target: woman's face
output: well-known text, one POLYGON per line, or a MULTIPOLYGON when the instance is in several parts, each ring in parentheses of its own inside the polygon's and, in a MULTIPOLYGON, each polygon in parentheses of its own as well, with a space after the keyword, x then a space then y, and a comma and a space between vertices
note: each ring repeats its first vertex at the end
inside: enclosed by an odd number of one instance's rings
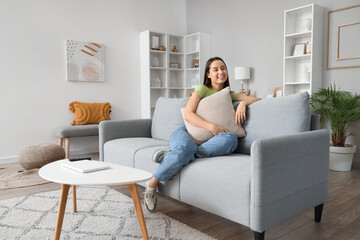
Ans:
POLYGON ((211 79, 211 83, 214 84, 218 85, 220 84, 224 84, 228 77, 227 72, 225 65, 222 61, 218 60, 214 60, 210 65, 210 68, 207 77, 211 79))

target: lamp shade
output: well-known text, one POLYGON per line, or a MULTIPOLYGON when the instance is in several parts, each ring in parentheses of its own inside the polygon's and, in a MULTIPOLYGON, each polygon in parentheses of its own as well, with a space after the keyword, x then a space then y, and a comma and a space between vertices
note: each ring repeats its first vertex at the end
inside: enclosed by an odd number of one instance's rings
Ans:
POLYGON ((235 67, 234 70, 234 79, 237 80, 241 80, 250 79, 250 67, 235 67))

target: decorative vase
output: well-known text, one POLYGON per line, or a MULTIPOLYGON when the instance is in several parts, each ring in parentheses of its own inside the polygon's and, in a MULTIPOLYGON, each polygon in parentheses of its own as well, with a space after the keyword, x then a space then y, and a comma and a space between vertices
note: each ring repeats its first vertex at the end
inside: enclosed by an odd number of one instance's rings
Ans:
POLYGON ((194 88, 195 88, 199 85, 200 85, 199 75, 198 77, 197 73, 193 78, 191 83, 191 87, 194 88))
POLYGON ((310 72, 308 71, 303 71, 305 72, 300 72, 300 76, 301 82, 310 82, 310 72))
POLYGON ((311 29, 312 19, 310 18, 304 18, 302 21, 302 31, 311 31, 311 29))
POLYGON ((331 170, 338 171, 350 171, 351 169, 354 154, 356 151, 356 145, 345 144, 347 145, 344 147, 335 147, 331 145, 330 148, 330 163, 329 167, 331 170))
POLYGON ((161 81, 159 77, 157 77, 155 81, 154 87, 158 87, 159 89, 161 86, 161 81))
POLYGON ((155 57, 153 58, 152 67, 159 67, 160 66, 160 62, 158 57, 155 57))

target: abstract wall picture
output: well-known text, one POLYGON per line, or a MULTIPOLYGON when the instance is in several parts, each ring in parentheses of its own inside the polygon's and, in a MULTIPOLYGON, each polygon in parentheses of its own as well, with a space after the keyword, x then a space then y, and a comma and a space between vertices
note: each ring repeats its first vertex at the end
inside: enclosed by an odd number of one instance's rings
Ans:
POLYGON ((104 51, 104 45, 96 43, 75 41, 71 40, 66 40, 67 62, 67 81, 80 81, 103 82, 105 79, 104 51))

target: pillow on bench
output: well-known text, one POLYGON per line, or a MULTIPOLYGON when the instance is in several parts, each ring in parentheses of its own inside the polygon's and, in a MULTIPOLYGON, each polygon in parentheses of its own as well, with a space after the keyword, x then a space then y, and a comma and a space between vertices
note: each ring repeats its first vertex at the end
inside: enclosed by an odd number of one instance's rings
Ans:
POLYGON ((247 107, 247 119, 243 126, 247 134, 247 136, 243 138, 239 138, 239 142, 238 147, 235 152, 250 154, 251 144, 257 139, 269 137, 273 137, 307 131, 311 130, 310 129, 311 114, 309 93, 306 92, 277 98, 269 98, 253 103, 247 107))
POLYGON ((75 118, 71 125, 76 125, 97 124, 104 120, 110 120, 110 118, 111 106, 109 102, 101 103, 86 103, 75 101, 74 101, 69 104, 69 109, 70 111, 75 113, 75 118))

